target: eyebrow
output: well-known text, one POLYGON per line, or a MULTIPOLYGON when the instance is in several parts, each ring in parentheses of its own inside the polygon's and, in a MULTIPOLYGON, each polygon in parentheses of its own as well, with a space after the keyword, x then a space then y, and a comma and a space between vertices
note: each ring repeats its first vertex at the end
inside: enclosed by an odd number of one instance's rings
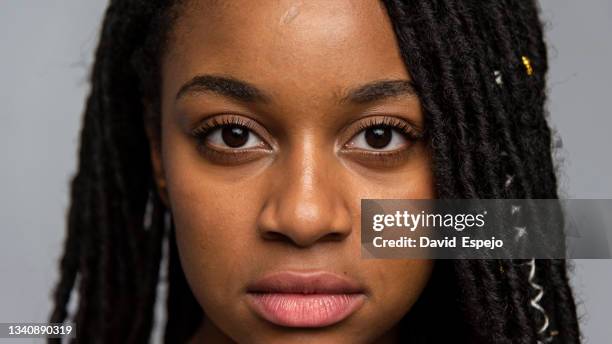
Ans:
POLYGON ((415 96, 417 95, 413 83, 409 80, 380 80, 382 81, 377 81, 363 85, 348 91, 346 95, 341 98, 341 103, 351 102, 361 104, 381 100, 387 98, 400 96, 404 95, 415 96))
POLYGON ((250 83, 230 77, 213 75, 198 75, 193 78, 182 86, 177 93, 175 99, 177 100, 188 94, 210 92, 242 102, 267 102, 269 98, 265 93, 250 83))
MULTIPOLYGON (((177 100, 188 94, 195 93, 202 93, 211 92, 216 94, 234 99, 241 102, 268 102, 270 97, 255 86, 247 82, 232 77, 213 75, 199 75, 194 77, 180 88, 175 98, 177 100)), ((362 85, 348 91, 340 100, 341 103, 351 102, 361 104, 403 95, 416 96, 414 85, 410 80, 381 80, 362 85)))

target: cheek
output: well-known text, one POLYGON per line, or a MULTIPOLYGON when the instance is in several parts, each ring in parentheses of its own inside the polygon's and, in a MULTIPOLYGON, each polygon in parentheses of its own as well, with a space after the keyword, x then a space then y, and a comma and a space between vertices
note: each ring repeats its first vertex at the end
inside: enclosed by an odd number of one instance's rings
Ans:
MULTIPOLYGON (((205 308, 216 300, 224 300, 241 292, 231 287, 241 286, 240 280, 249 275, 244 262, 253 261, 249 256, 253 250, 248 250, 256 238, 255 223, 258 188, 255 182, 247 186, 240 183, 219 182, 218 176, 207 172, 201 161, 193 157, 186 147, 168 153, 164 163, 166 167, 165 172, 180 258, 185 274, 193 292, 205 308)), ((213 304, 211 308, 218 308, 213 304)))
POLYGON ((398 310, 404 309, 404 313, 414 303, 429 280, 434 264, 433 260, 376 260, 366 267, 373 270, 371 275, 377 277, 373 284, 374 288, 378 288, 379 293, 376 297, 382 297, 388 300, 388 306, 398 310), (398 304, 391 304, 396 302, 398 304))
MULTIPOLYGON (((172 125, 167 125, 163 143, 163 165, 173 218, 177 233, 186 244, 184 249, 210 259, 207 261, 225 259, 224 254, 231 255, 226 249, 231 248, 234 256, 239 255, 248 240, 254 233, 245 229, 254 227, 256 198, 258 188, 256 183, 241 183, 227 178, 227 173, 204 163, 203 159, 198 152, 195 142, 189 140, 172 125)), ((227 264, 236 259, 224 260, 227 264)))
POLYGON ((377 307, 372 312, 370 323, 377 323, 383 332, 389 329, 395 324, 400 321, 411 308, 418 299, 430 278, 434 263, 430 260, 394 260, 385 259, 381 260, 364 260, 361 268, 368 276, 371 289, 371 303, 377 307))
POLYGON ((431 154, 425 143, 421 142, 417 146, 413 147, 408 163, 397 169, 382 172, 369 170, 350 163, 345 163, 345 171, 351 171, 341 182, 350 186, 346 189, 350 191, 349 199, 354 200, 356 209, 360 210, 360 199, 429 199, 436 198, 436 191, 434 185, 434 178, 432 169, 431 154))

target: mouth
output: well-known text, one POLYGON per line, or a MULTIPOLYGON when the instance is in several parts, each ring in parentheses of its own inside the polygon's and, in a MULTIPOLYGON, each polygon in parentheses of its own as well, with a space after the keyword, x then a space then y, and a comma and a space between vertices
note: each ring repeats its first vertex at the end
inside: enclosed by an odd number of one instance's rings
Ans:
POLYGON ((365 289, 356 282, 343 276, 325 271, 307 272, 309 273, 285 271, 267 275, 247 287, 247 302, 253 311, 262 318, 276 325, 288 327, 305 327, 312 328, 328 326, 339 322, 347 318, 358 310, 364 303, 366 299, 365 289))

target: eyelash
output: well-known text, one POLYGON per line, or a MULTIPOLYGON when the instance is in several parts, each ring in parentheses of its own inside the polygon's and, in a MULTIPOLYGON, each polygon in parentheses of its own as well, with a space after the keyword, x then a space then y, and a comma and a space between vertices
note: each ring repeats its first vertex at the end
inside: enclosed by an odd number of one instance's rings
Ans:
POLYGON ((393 129, 399 129, 400 132, 405 135, 408 140, 413 141, 417 141, 423 138, 424 134, 420 131, 416 129, 405 121, 399 119, 395 117, 371 117, 359 122, 354 134, 353 133, 353 137, 362 131, 368 129, 372 127, 383 126, 387 126, 393 129))
POLYGON ((233 125, 241 126, 246 128, 250 131, 255 130, 255 126, 251 123, 238 117, 223 117, 220 119, 217 117, 215 117, 210 120, 203 123, 192 131, 193 136, 199 139, 203 140, 212 130, 217 129, 224 126, 233 125))

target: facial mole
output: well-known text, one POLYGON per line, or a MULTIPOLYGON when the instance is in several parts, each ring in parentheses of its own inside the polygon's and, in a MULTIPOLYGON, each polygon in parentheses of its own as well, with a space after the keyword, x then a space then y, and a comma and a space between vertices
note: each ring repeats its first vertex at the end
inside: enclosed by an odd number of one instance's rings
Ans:
POLYGON ((292 5, 285 13, 281 18, 281 24, 288 24, 292 22, 299 14, 299 5, 292 5))

